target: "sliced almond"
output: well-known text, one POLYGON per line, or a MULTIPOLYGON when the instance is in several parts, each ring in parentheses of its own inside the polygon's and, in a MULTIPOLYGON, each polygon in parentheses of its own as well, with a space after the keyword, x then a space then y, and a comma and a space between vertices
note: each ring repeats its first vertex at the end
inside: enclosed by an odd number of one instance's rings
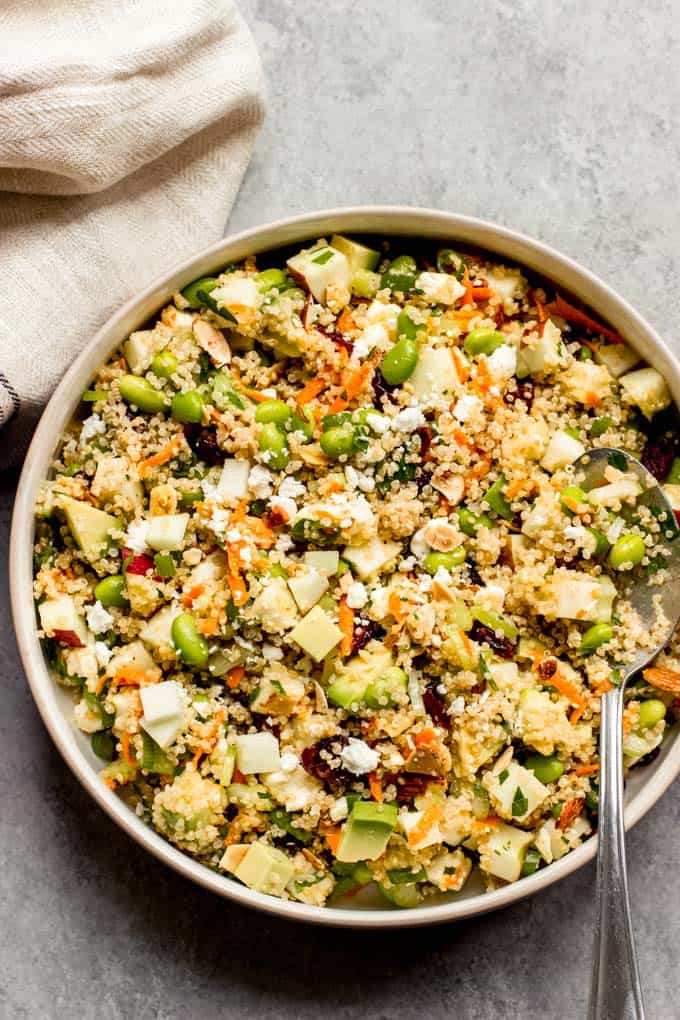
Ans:
POLYGON ((210 323, 205 320, 198 318, 193 323, 193 333, 200 346, 209 356, 217 368, 221 367, 230 363, 231 359, 231 349, 223 334, 210 323))

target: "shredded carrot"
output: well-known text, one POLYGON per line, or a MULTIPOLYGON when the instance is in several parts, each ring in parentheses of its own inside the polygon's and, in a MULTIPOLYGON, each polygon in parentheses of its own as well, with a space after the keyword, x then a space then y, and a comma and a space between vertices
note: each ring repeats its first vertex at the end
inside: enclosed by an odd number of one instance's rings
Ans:
POLYGON ((232 779, 234 783, 242 784, 247 782, 247 776, 241 772, 238 768, 234 768, 232 779))
POLYGON ((543 303, 534 291, 530 291, 530 296, 536 307, 538 323, 538 328, 537 332, 542 335, 548 316, 545 306, 543 303))
MULTIPOLYGON (((562 695, 578 708, 585 709, 587 703, 575 685, 561 676, 558 671, 544 681, 546 685, 553 686, 562 695)), ((538 670, 541 659, 536 664, 534 668, 538 670)))
POLYGON ((470 373, 470 368, 469 364, 459 349, 455 347, 451 347, 450 350, 452 359, 459 379, 462 384, 469 379, 470 373))
POLYGON ((326 410, 325 414, 328 415, 339 413, 345 410, 348 405, 348 401, 341 397, 336 397, 328 407, 326 410))
POLYGON ((509 483, 506 489, 505 495, 507 499, 511 500, 521 493, 527 493, 532 491, 534 487, 534 482, 530 479, 518 479, 509 483))
POLYGON ((474 305, 474 298, 472 294, 473 289, 468 270, 466 266, 461 282, 462 286, 465 288, 464 303, 466 305, 474 305))
POLYGON ((402 622, 407 614, 404 604, 398 594, 394 591, 392 591, 388 599, 388 609, 398 622, 402 622))
POLYGON ((379 777, 373 772, 368 774, 369 789, 372 799, 379 803, 383 803, 383 794, 382 783, 379 777))
POLYGON ((356 323, 351 312, 348 307, 345 307, 336 322, 336 326, 339 331, 344 333, 356 328, 356 323))
POLYGON ((606 337, 613 343, 623 343, 622 339, 619 334, 595 320, 581 310, 574 306, 558 295, 554 301, 548 305, 546 309, 549 314, 553 314, 569 322, 582 325, 594 332, 606 337))
POLYGON ((345 485, 339 481, 335 480, 330 480, 326 485, 324 489, 324 496, 326 496, 345 491, 345 485))
POLYGON ((587 776, 598 772, 600 768, 599 762, 587 765, 579 766, 573 770, 573 774, 577 776, 587 776))
POLYGON ((473 823, 473 827, 477 830, 498 828, 500 824, 500 817, 493 815, 489 815, 484 818, 478 820, 473 823))
MULTIPOLYGON (((151 669, 144 669, 139 667, 127 666, 120 669, 113 677, 111 681, 111 686, 140 686, 144 683, 157 683, 160 677, 160 672, 157 668, 151 669)), ((109 678, 108 674, 104 674, 97 686, 97 693, 99 693, 109 678)))
POLYGON ((121 740, 121 751, 123 759, 130 765, 136 765, 137 763, 136 757, 133 754, 130 746, 131 738, 131 734, 127 731, 123 733, 121 740))
POLYGON ((347 598, 343 595, 338 607, 338 626, 343 635, 340 645, 340 651, 343 656, 351 655, 354 630, 354 613, 352 609, 347 603, 347 598))
POLYGON ((585 400, 584 402, 586 406, 596 408, 600 407, 602 403, 602 400, 599 395, 591 391, 590 391, 585 394, 585 400))
POLYGON ((424 810, 422 816, 415 826, 409 831, 407 840, 410 847, 416 846, 421 840, 425 838, 434 827, 443 818, 443 810, 440 804, 434 804, 424 810))
POLYGON ((227 674, 227 683, 230 689, 234 690, 239 687, 245 676, 246 672, 244 666, 236 666, 229 670, 227 674))
POLYGON ((348 400, 353 400, 364 388, 372 370, 372 365, 369 363, 365 363, 349 376, 345 383, 345 391, 348 400))
POLYGON ((325 834, 326 841, 332 853, 337 856, 341 835, 340 829, 336 828, 328 830, 325 834))
POLYGON ((464 476, 466 480, 481 479, 490 471, 492 464, 491 458, 485 456, 481 456, 476 465, 474 465, 466 472, 464 476))
POLYGON ((184 434, 180 432, 175 434, 166 446, 157 453, 146 459, 141 462, 138 467, 138 473, 140 478, 144 478, 152 469, 165 463, 172 459, 178 452, 184 441, 184 434))
POLYGON ((319 377, 316 377, 308 382, 299 393, 297 397, 297 404, 302 407, 317 397, 328 385, 327 381, 319 377))
POLYGON ((238 383, 236 383, 241 392, 247 397, 252 400, 260 403, 265 402, 271 399, 270 397, 250 388, 248 388, 238 383))
POLYGON ((570 714, 569 719, 570 724, 575 725, 579 721, 583 714, 585 709, 585 705, 581 705, 573 708, 570 714))
POLYGON ((461 628, 459 632, 462 642, 468 656, 469 657, 474 659, 472 642, 470 640, 466 632, 461 628))
POLYGON ((415 734, 413 736, 413 741, 417 746, 425 744, 429 744, 438 743, 437 735, 435 731, 432 727, 425 727, 415 734))
POLYGON ((461 428, 456 427, 453 431, 453 436, 458 445, 462 446, 469 449, 474 449, 474 443, 465 433, 461 428))
POLYGON ((200 762, 202 758, 207 752, 203 749, 199 748, 195 753, 192 759, 191 765, 197 770, 200 762))
POLYGON ((182 604, 186 607, 190 607, 197 598, 204 592, 205 588, 204 584, 199 583, 191 587, 182 597, 182 604))
POLYGON ((219 622, 216 617, 209 617, 198 621, 197 628, 200 633, 205 636, 213 636, 218 633, 219 622))
POLYGON ((227 579, 231 592, 234 605, 238 607, 243 605, 249 600, 249 595, 247 587, 243 579, 240 574, 227 573, 227 579))
POLYGON ((491 298, 494 293, 493 289, 487 286, 473 286, 471 292, 474 301, 487 300, 491 298))

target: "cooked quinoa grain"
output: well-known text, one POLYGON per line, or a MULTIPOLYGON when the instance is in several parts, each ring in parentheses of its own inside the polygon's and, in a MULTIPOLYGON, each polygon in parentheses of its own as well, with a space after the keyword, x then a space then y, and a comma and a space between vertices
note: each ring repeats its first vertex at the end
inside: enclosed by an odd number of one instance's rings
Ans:
MULTIPOLYGON (((75 693, 75 721, 102 760, 102 779, 166 839, 206 864, 271 895, 322 906, 372 881, 399 908, 462 889, 474 867, 492 888, 535 872, 575 848, 597 824, 599 702, 640 648, 658 645, 668 627, 661 611, 651 632, 638 621, 627 595, 632 578, 664 584, 666 545, 676 526, 651 514, 625 458, 611 457, 603 486, 581 490, 572 465, 587 450, 604 445, 640 457, 680 510, 680 464, 675 414, 665 381, 611 330, 514 266, 450 249, 413 254, 381 241, 376 249, 337 235, 258 269, 255 257, 177 293, 153 328, 132 333, 91 382, 38 500, 34 585, 41 637, 57 680, 75 693)), ((626 766, 642 762, 658 747, 675 713, 680 687, 679 650, 673 643, 630 691, 624 717, 626 766)))

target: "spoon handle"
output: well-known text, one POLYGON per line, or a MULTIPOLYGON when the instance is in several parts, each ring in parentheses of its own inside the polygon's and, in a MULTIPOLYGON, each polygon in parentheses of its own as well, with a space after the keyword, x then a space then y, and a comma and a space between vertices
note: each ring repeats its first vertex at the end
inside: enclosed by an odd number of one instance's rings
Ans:
POLYGON ((626 869, 623 806, 622 718, 623 708, 623 688, 618 688, 604 695, 601 702, 599 820, 599 834, 597 868, 597 902, 591 993, 588 1014, 589 1020, 644 1020, 644 1009, 630 915, 626 869))

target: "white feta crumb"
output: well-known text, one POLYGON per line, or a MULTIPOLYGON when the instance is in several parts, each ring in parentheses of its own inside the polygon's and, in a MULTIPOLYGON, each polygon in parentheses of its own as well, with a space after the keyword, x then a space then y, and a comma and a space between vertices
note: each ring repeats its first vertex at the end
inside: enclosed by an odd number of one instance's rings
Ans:
POLYGON ((351 489, 356 489, 358 486, 358 481, 359 475, 355 468, 350 465, 345 465, 344 472, 347 483, 351 489))
POLYGON ((606 538, 610 545, 612 545, 617 541, 621 534, 625 525, 623 518, 617 517, 606 531, 606 538))
POLYGON ((275 389, 270 387, 265 389, 261 391, 262 395, 270 399, 277 399, 277 393, 275 389))
POLYGON ((363 740, 350 737, 348 745, 342 749, 341 756, 343 766, 355 775, 362 775, 373 771, 377 766, 379 762, 379 754, 368 746, 363 740))
POLYGON ((284 654, 281 648, 270 643, 264 642, 262 648, 262 653, 264 658, 271 661, 274 660, 281 660, 284 658, 284 654))
POLYGON ((207 522, 208 527, 219 537, 223 537, 229 521, 230 515, 228 511, 222 508, 214 507, 210 518, 207 522))
POLYGON ((398 568, 400 572, 409 572, 413 570, 417 565, 417 561, 415 556, 411 555, 403 559, 400 563, 398 568))
POLYGON ((503 344, 494 351, 488 358, 488 368, 491 375, 497 379, 507 379, 511 377, 515 374, 517 365, 517 352, 515 347, 509 344, 503 344))
POLYGON ((294 499, 277 495, 271 498, 270 503, 272 510, 278 511, 289 521, 297 514, 297 505, 294 499))
POLYGON ((199 564, 204 556, 202 552, 198 547, 193 547, 183 552, 182 557, 183 562, 190 566, 195 566, 199 564))
POLYGON ((392 425, 396 430, 411 433, 426 425, 426 420, 420 407, 408 407, 399 411, 392 420, 392 425))
POLYGON ((247 651, 251 651, 254 650, 254 644, 250 641, 239 636, 235 634, 233 638, 234 641, 238 646, 247 651))
POLYGON ((347 797, 340 797, 335 802, 329 811, 329 815, 332 821, 339 821, 345 819, 348 815, 349 811, 347 797))
POLYGON ((449 305, 453 304, 465 293, 465 289, 457 279, 451 274, 426 271, 419 274, 416 283, 417 288, 422 291, 427 298, 434 302, 449 305))
POLYGON ((295 771, 299 764, 297 756, 291 752, 283 752, 280 757, 280 770, 285 773, 291 773, 295 771))
POLYGON ((101 668, 105 668, 113 655, 113 651, 103 641, 95 641, 94 648, 95 654, 98 664, 101 668))
POLYGON ((286 476, 281 483, 278 489, 278 495, 285 498, 294 499, 305 494, 307 490, 304 484, 290 476, 286 476))
POLYGON ((139 554, 143 553, 148 549, 147 540, 147 535, 149 526, 147 521, 142 520, 132 522, 129 526, 124 542, 124 546, 133 552, 139 554))
POLYGON ((385 434, 390 428, 390 419, 376 411, 372 413, 369 412, 366 416, 366 422, 373 432, 379 435, 385 434))
POLYGON ((353 343, 351 360, 354 362, 359 362, 364 360, 369 355, 371 348, 370 341, 363 335, 357 338, 353 343))
POLYGON ((79 444, 82 448, 93 438, 97 435, 102 434, 106 432, 106 425, 99 415, 93 414, 83 421, 79 440, 79 444))
POLYGON ((225 535, 226 541, 230 543, 237 543, 243 541, 243 536, 238 528, 233 527, 228 530, 225 535))
POLYGON ((87 606, 85 611, 88 627, 95 634, 99 634, 107 631, 113 626, 114 620, 113 616, 104 608, 100 601, 96 601, 94 604, 87 606))
POLYGON ((453 411, 454 416, 459 422, 463 423, 467 421, 478 409, 482 407, 482 403, 480 399, 474 395, 470 394, 465 394, 459 398, 454 406, 453 411))
POLYGON ((358 474, 358 486, 361 491, 366 492, 373 492, 375 489, 375 480, 373 477, 360 473, 358 474))
POLYGON ((450 703, 449 710, 450 714, 456 715, 460 715, 464 713, 465 709, 465 700, 463 696, 458 696, 450 703))
POLYGON ((204 500, 211 503, 222 503, 222 496, 218 485, 217 485, 206 479, 202 481, 201 486, 203 492, 204 500))
POLYGON ((364 607, 368 600, 368 594, 366 588, 363 583, 357 581, 350 584, 347 591, 346 598, 348 607, 355 609, 359 609, 364 607))
POLYGON ((585 527, 581 525, 567 525, 564 529, 565 538, 579 543, 587 534, 585 527))
POLYGON ((193 701, 193 707, 198 716, 202 719, 205 719, 211 715, 212 711, 212 707, 209 700, 203 700, 200 699, 193 701))
POLYGON ((254 465, 251 469, 248 476, 248 486, 256 499, 266 499, 272 494, 273 490, 272 482, 273 478, 270 471, 260 465, 254 465))
POLYGON ((433 583, 436 582, 443 586, 447 586, 451 581, 451 573, 444 567, 439 565, 433 577, 433 583))

